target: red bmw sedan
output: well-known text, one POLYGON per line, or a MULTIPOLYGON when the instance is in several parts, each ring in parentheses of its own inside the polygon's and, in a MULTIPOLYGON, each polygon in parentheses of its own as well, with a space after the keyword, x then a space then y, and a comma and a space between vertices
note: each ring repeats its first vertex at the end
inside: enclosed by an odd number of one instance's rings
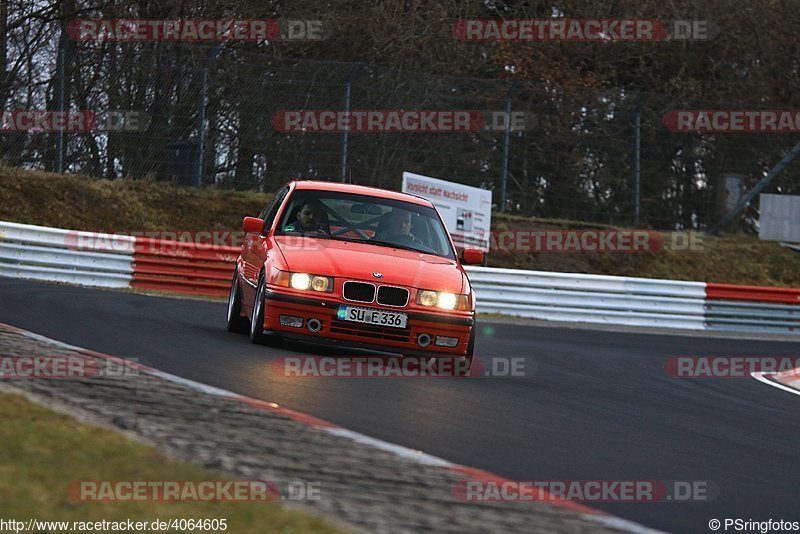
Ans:
POLYGON ((459 256, 436 208, 427 199, 398 192, 348 184, 318 181, 293 181, 280 189, 258 217, 244 217, 243 226, 246 236, 233 274, 227 313, 227 324, 229 331, 249 333, 252 343, 270 343, 283 337, 312 342, 393 352, 411 356, 466 359, 467 369, 472 359, 475 342, 475 296, 461 263, 483 263, 483 250, 467 249, 459 256))

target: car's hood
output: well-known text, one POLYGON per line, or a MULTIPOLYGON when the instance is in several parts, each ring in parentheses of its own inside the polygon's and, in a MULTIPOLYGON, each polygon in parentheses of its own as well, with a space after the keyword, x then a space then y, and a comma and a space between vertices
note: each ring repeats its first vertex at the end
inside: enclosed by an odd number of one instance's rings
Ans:
POLYGON ((379 281, 372 273, 381 273, 380 282, 418 288, 460 293, 465 290, 464 276, 454 260, 428 254, 362 243, 293 236, 276 236, 275 240, 284 256, 289 269, 294 272, 301 272, 373 281, 379 281))

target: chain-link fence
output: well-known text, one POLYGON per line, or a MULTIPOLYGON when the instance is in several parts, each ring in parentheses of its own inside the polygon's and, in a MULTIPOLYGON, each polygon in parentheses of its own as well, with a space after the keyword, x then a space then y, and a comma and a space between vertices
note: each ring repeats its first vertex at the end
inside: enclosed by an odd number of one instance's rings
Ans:
MULTIPOLYGON (((670 229, 707 229, 726 213, 726 196, 731 194, 728 175, 740 175, 742 188, 749 188, 797 142, 788 133, 728 134, 673 133, 664 124, 664 115, 672 110, 732 108, 732 104, 689 101, 669 96, 620 90, 552 87, 543 82, 454 78, 437 74, 401 71, 374 65, 277 58, 258 46, 144 43, 76 42, 65 40, 41 51, 38 80, 15 88, 5 99, 4 110, 50 109, 85 110, 95 112, 101 125, 89 132, 0 131, 0 157, 8 165, 87 174, 107 178, 147 178, 188 184, 270 192, 292 178, 335 180, 398 189, 403 170, 490 189, 499 205, 505 183, 505 211, 538 217, 670 229), (284 110, 344 110, 356 110, 470 110, 480 112, 524 112, 526 128, 507 133, 503 128, 444 132, 348 131, 282 131, 275 127, 275 117, 284 110), (140 113, 135 123, 124 124, 128 112, 140 113), (115 126, 109 116, 123 114, 115 126)), ((792 164, 765 191, 798 194, 800 179, 792 164)), ((751 228, 758 216, 753 207, 745 217, 751 228)))

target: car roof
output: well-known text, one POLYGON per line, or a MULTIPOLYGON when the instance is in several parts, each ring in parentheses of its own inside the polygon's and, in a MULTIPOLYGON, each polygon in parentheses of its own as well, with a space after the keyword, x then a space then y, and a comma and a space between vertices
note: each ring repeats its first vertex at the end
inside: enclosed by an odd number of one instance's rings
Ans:
POLYGON ((297 180, 292 182, 297 190, 314 190, 340 192, 365 195, 409 202, 416 204, 432 207, 434 205, 428 200, 418 196, 391 190, 345 183, 316 180, 297 180))

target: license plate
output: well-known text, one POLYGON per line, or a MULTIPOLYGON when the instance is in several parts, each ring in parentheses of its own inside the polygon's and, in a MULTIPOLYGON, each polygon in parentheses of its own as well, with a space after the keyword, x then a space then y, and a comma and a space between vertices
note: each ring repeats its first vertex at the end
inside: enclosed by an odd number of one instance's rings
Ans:
POLYGON ((407 314, 403 313, 342 305, 339 308, 337 314, 338 319, 348 321, 357 322, 389 327, 400 328, 406 328, 407 322, 407 314))

